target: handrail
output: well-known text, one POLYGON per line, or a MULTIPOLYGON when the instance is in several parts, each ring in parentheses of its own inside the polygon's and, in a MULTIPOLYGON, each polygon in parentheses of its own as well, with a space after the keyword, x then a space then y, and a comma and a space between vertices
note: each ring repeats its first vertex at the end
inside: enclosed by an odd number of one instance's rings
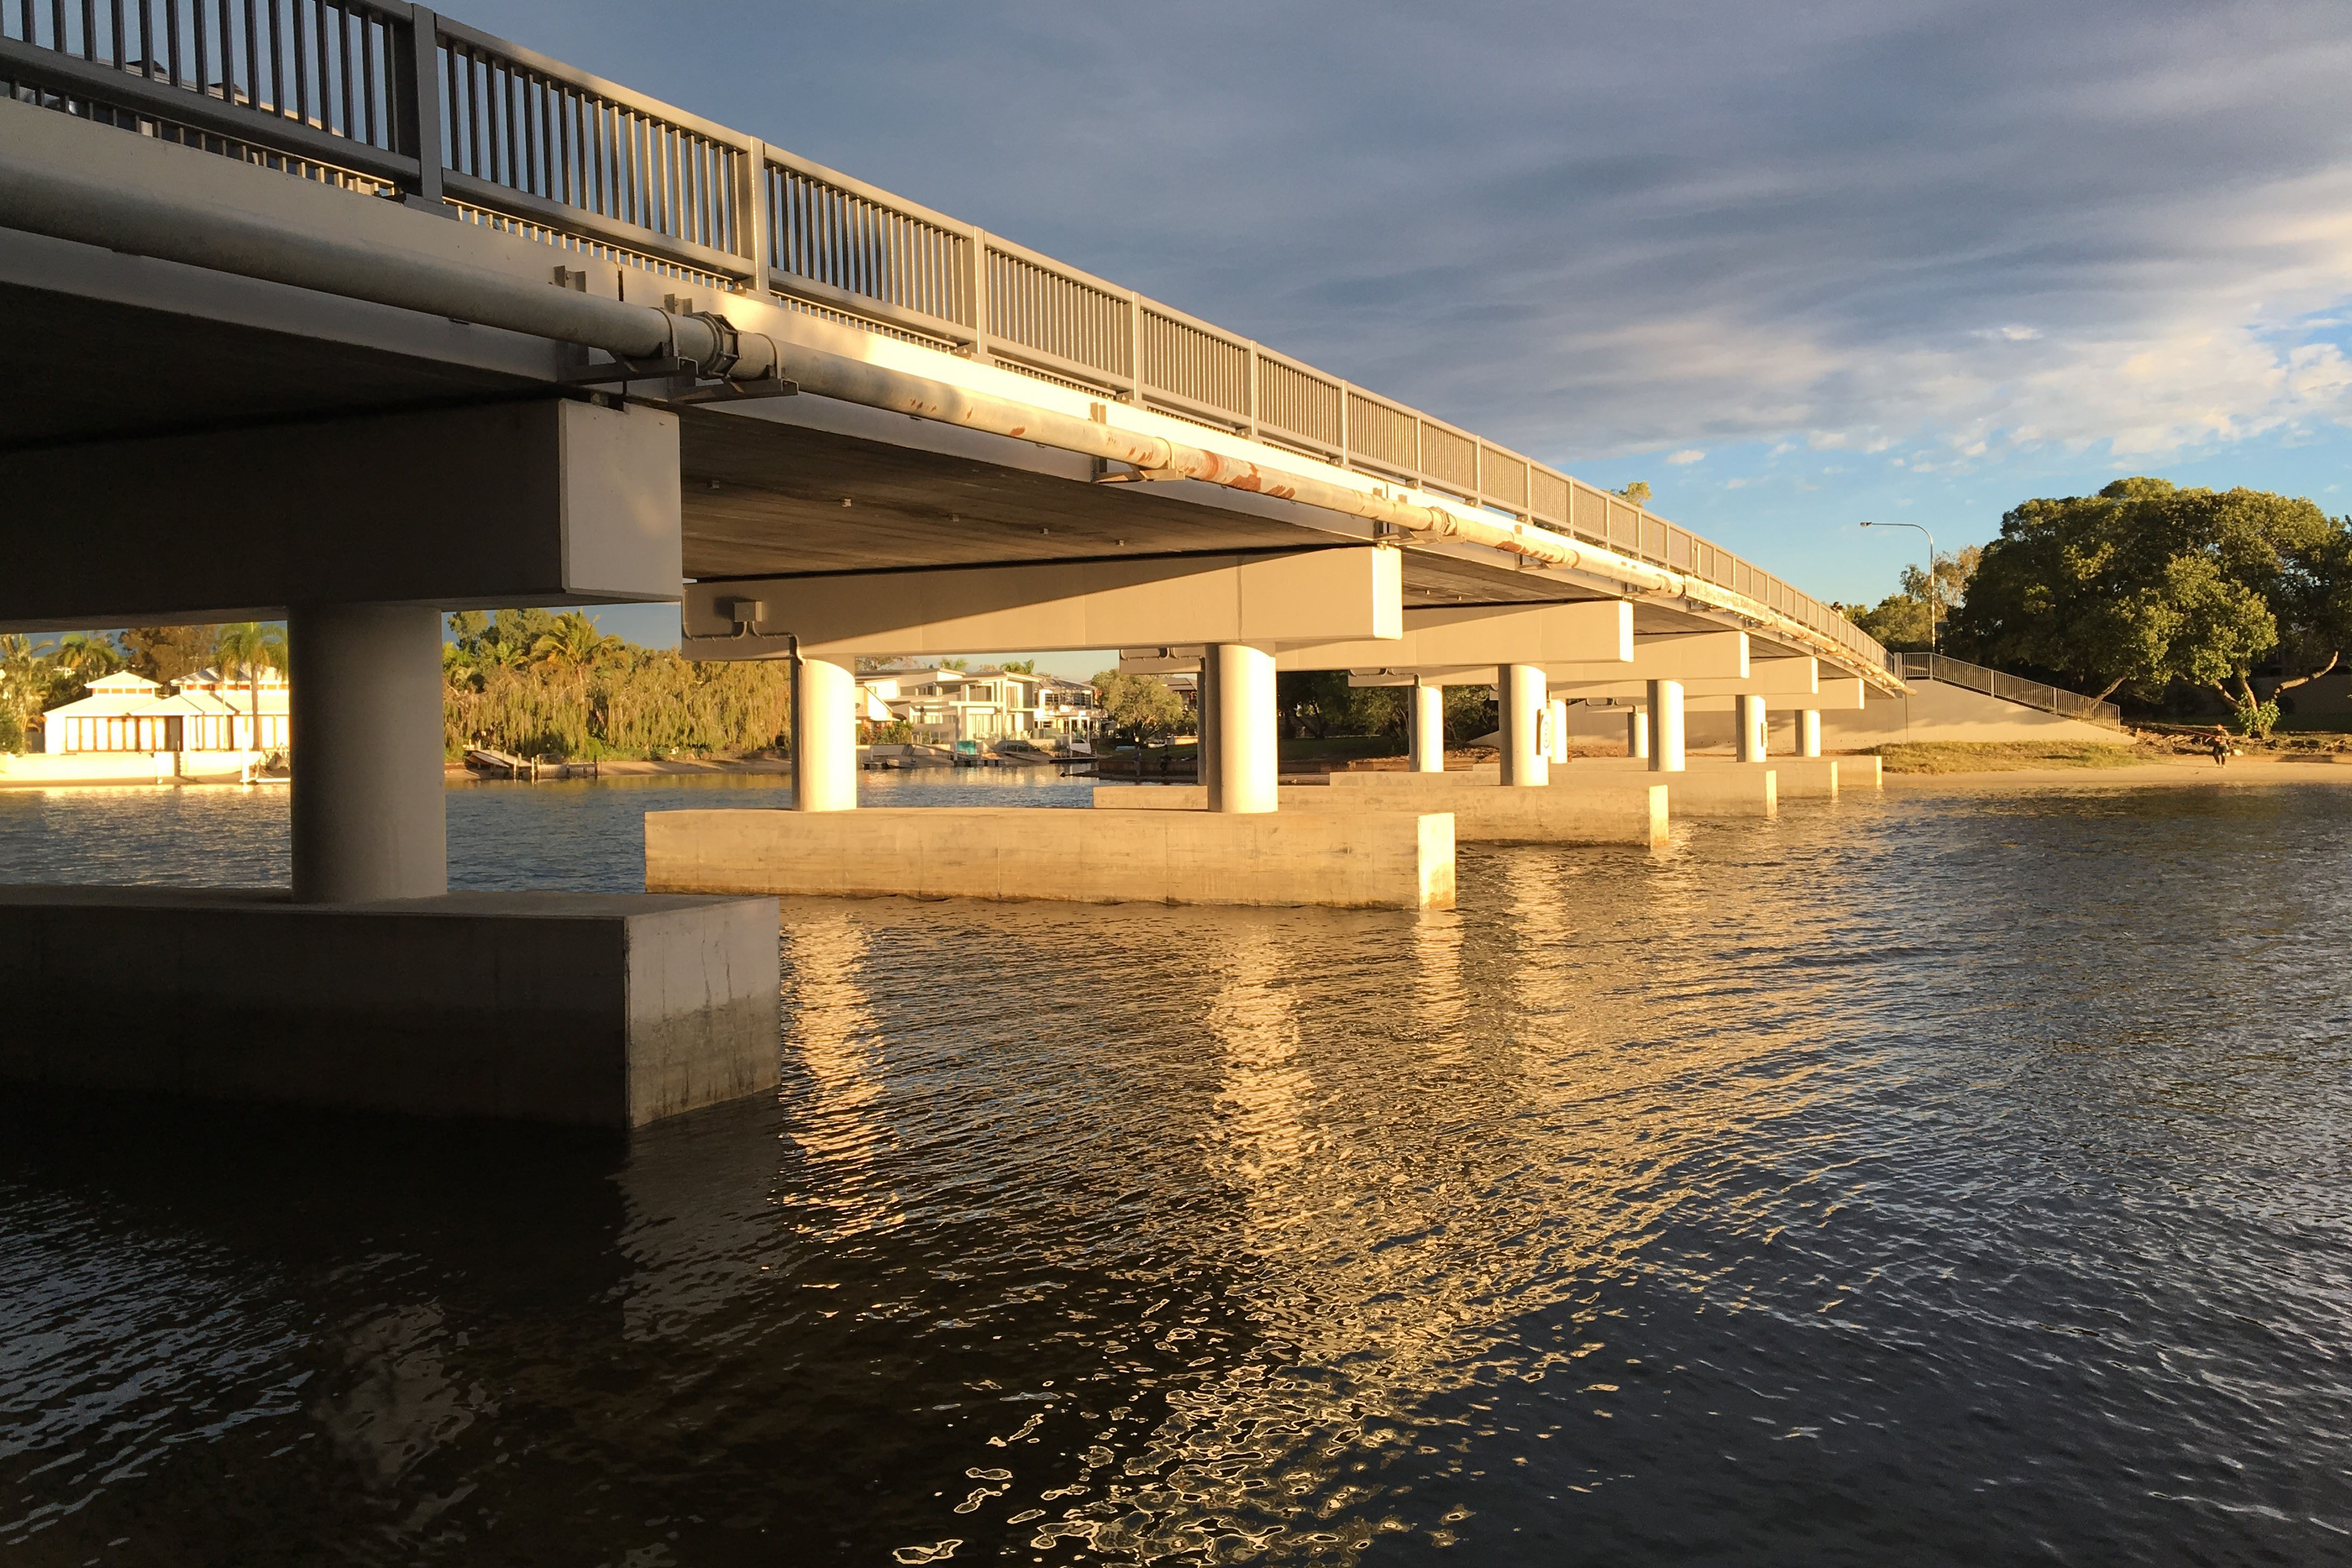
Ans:
POLYGON ((2121 711, 2118 705, 1937 654, 1906 653, 1898 655, 1904 679, 1927 679, 1962 687, 2035 709, 2111 728, 2122 728, 2121 711))
POLYGON ((148 0, 135 8, 0 4, 0 92, 478 221, 824 314, 1135 405, 1161 411, 1391 479, 1643 563, 1764 606, 1837 647, 1858 668, 1900 677, 1903 664, 1835 609, 1685 529, 1516 451, 1102 279, 689 112, 399 0, 148 0))

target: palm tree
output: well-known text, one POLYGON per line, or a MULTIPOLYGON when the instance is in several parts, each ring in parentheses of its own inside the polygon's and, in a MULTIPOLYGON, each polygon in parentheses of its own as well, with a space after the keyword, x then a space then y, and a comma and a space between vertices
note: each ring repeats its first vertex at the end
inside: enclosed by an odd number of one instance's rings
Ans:
POLYGON ((0 637, 0 702, 14 720, 14 732, 20 742, 26 722, 46 702, 57 669, 52 658, 35 650, 28 637, 19 634, 0 637))
POLYGON ((111 674, 122 667, 122 655, 110 637, 75 631, 61 636, 51 657, 58 667, 72 673, 79 683, 85 685, 89 679, 111 674))
POLYGON ((285 672, 288 668, 288 649, 284 627, 273 623, 246 622, 223 625, 215 635, 215 657, 223 678, 242 674, 248 685, 252 750, 260 751, 261 733, 258 722, 258 682, 265 671, 285 672))
POLYGON ((556 619, 553 628, 537 637, 530 647, 534 662, 563 668, 587 666, 621 646, 621 638, 603 634, 590 617, 577 610, 566 612, 556 619))

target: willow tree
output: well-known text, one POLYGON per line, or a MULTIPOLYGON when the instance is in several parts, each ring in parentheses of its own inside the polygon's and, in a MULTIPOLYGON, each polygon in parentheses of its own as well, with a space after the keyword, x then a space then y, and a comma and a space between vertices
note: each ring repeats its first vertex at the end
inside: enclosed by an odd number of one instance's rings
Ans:
POLYGON ((2352 531, 2308 500, 2248 489, 2180 489, 2166 480, 2137 477, 2112 483, 2095 496, 2028 500, 2004 516, 2000 536, 1987 545, 1953 627, 1988 664, 2034 668, 2104 698, 2124 689, 2152 701, 2176 682, 2211 689, 2230 703, 2248 733, 2265 734, 2276 717, 2276 703, 2259 700, 2251 681, 2254 668, 2276 651, 2302 668, 2283 669, 2279 690, 2299 686, 2334 668, 2352 637, 2352 531))

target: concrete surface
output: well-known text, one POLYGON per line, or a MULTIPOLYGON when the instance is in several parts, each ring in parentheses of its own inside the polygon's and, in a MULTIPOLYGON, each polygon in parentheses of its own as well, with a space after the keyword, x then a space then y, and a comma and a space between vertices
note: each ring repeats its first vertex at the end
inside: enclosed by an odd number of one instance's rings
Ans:
POLYGON ((779 1080, 780 1016, 776 908, 771 900, 478 893, 325 907, 295 905, 285 891, 23 886, 0 889, 0 1078, 98 1089, 621 1128, 774 1089, 779 1080))
MULTIPOLYGON (((1674 816, 1768 814, 1775 810, 1779 793, 1775 775, 1783 760, 1775 758, 1760 770, 1718 759, 1696 759, 1693 767, 1675 773, 1654 772, 1645 759, 1581 758, 1551 772, 1548 789, 1585 791, 1621 789, 1631 779, 1667 786, 1670 811, 1674 816)), ((1408 775, 1388 771, 1336 772, 1328 775, 1332 788, 1351 791, 1380 787, 1383 782, 1412 775, 1444 790, 1473 786, 1499 787, 1499 769, 1494 764, 1476 764, 1438 774, 1408 775)))
POLYGON ((2128 744, 2130 738, 2123 731, 2065 718, 1941 681, 1912 680, 1910 695, 1899 697, 1871 691, 1862 710, 1823 711, 1822 744, 1830 751, 1857 750, 1907 742, 2013 742, 2128 744))
MULTIPOLYGON (((1337 789, 1313 784, 1283 786, 1278 808, 1285 813, 1447 812, 1454 816, 1455 842, 1662 845, 1668 833, 1668 793, 1664 785, 1630 779, 1615 789, 1595 787, 1563 795, 1549 793, 1549 786, 1498 786, 1490 773, 1484 790, 1460 788, 1449 782, 1464 775, 1402 773, 1379 774, 1380 784, 1337 789)), ((1204 809, 1204 794, 1196 786, 1104 786, 1095 790, 1096 809, 1109 811, 1195 811, 1204 809)))
MULTIPOLYGON (((1685 776, 1768 772, 1776 775, 1774 792, 1777 799, 1835 796, 1843 787, 1877 788, 1879 758, 1802 758, 1773 756, 1759 763, 1719 757, 1690 756, 1685 776)), ((1625 776, 1661 777, 1670 784, 1675 782, 1673 775, 1651 775, 1643 761, 1625 758, 1581 759, 1575 766, 1613 772, 1625 776)))
MULTIPOLYGON (((178 752, 118 752, 0 753, 0 788, 31 788, 89 785, 237 784, 247 768, 258 768, 268 759, 265 752, 229 751, 178 752)), ((285 784, 282 773, 270 782, 285 784)))
POLYGON ((1194 807, 1146 813, 1010 808, 886 808, 820 815, 751 809, 653 812, 645 818, 648 891, 1242 905, 1451 909, 1454 900, 1454 823, 1445 813, 1381 812, 1346 815, 1209 813, 1202 786, 1188 786, 1194 807))

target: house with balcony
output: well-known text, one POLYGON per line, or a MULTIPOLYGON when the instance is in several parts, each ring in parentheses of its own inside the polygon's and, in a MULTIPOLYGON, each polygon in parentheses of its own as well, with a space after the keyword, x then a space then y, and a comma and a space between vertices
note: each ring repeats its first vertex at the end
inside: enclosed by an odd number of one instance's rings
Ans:
POLYGON ((1087 739, 1099 715, 1091 686, 1057 678, 991 667, 974 670, 924 667, 866 672, 857 677, 862 689, 887 709, 890 718, 907 721, 919 742, 944 746, 965 741, 990 743, 1016 739, 1040 742, 1087 739))

